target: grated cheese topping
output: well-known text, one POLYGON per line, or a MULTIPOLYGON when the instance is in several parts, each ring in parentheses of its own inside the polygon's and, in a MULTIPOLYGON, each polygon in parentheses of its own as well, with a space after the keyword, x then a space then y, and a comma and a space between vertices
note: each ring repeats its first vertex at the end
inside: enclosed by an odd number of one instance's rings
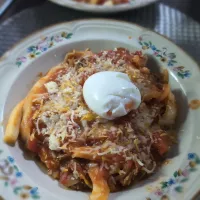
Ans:
POLYGON ((45 84, 44 84, 49 94, 55 93, 58 92, 58 86, 56 82, 51 81, 49 82, 45 84))
MULTIPOLYGON (((126 176, 128 170, 125 163, 137 163, 134 173, 137 174, 138 167, 147 173, 152 173, 156 167, 156 163, 151 152, 151 148, 154 141, 152 132, 161 129, 160 124, 155 124, 157 117, 158 119, 163 108, 163 103, 153 101, 150 103, 144 100, 149 94, 150 97, 155 90, 157 95, 163 91, 159 88, 162 83, 157 84, 157 79, 146 70, 142 70, 145 66, 147 57, 140 55, 139 58, 137 53, 131 53, 124 49, 117 48, 112 51, 103 51, 98 54, 95 54, 88 50, 84 52, 73 52, 68 54, 63 64, 63 70, 59 71, 54 80, 49 81, 44 85, 47 91, 33 100, 33 132, 43 136, 50 150, 62 153, 68 153, 73 161, 75 148, 86 147, 77 153, 90 156, 91 162, 86 166, 99 165, 103 171, 105 168, 109 174, 119 174, 119 176, 126 176), (98 116, 89 109, 84 101, 82 93, 84 83, 90 75, 101 71, 119 71, 127 74, 141 92, 143 101, 137 110, 131 111, 127 116, 111 121, 106 120, 98 116), (134 59, 137 55, 138 62, 136 64, 134 59)), ((77 164, 75 161, 73 165, 73 178, 79 179, 80 175, 77 168, 77 164)), ((118 180, 112 177, 115 184, 118 180)))

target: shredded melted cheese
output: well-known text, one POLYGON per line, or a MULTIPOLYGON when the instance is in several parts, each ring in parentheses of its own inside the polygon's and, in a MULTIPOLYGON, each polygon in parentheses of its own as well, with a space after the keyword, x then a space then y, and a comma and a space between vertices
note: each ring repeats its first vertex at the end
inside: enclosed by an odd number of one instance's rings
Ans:
MULTIPOLYGON (((49 81, 45 84, 46 92, 33 99, 33 119, 34 126, 33 131, 44 136, 50 150, 58 152, 67 152, 74 156, 74 147, 84 147, 75 155, 90 157, 92 165, 96 165, 95 160, 101 161, 101 169, 107 169, 110 175, 118 172, 120 176, 125 176, 127 172, 127 168, 122 166, 119 170, 119 163, 137 163, 136 168, 131 167, 136 175, 139 168, 148 173, 152 173, 156 167, 156 163, 151 153, 151 147, 154 140, 151 131, 160 130, 160 127, 157 123, 154 127, 155 120, 160 116, 163 104, 159 102, 148 104, 149 97, 147 103, 144 99, 148 93, 149 96, 156 90, 157 94, 162 92, 154 78, 145 68, 146 57, 141 55, 137 63, 133 59, 137 54, 128 52, 127 50, 119 49, 113 51, 104 51, 98 54, 93 54, 90 50, 80 53, 73 52, 67 55, 62 68, 67 71, 65 73, 59 72, 54 80, 49 81), (102 71, 119 71, 127 74, 140 90, 143 97, 143 101, 140 106, 136 111, 132 111, 126 116, 118 120, 108 121, 98 116, 89 109, 85 103, 82 94, 83 85, 86 79, 93 74, 102 71)), ((73 168, 73 179, 79 179, 80 175, 77 169, 77 165, 74 161, 73 168)), ((116 185, 117 179, 112 177, 112 180, 116 185)))

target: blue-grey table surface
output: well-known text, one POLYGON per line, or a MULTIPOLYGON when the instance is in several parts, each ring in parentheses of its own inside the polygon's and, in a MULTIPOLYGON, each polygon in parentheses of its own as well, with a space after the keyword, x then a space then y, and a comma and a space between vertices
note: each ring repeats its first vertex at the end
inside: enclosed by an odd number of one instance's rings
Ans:
POLYGON ((151 5, 140 9, 115 14, 103 15, 97 15, 92 13, 88 13, 74 10, 62 7, 47 1, 39 6, 26 9, 20 12, 4 21, 0 25, 0 56, 16 43, 31 33, 37 30, 56 23, 78 19, 89 18, 106 18, 117 19, 126 21, 136 23, 140 25, 151 29, 168 37, 181 47, 199 62, 200 62, 200 24, 196 21, 182 12, 168 6, 160 2, 151 5))

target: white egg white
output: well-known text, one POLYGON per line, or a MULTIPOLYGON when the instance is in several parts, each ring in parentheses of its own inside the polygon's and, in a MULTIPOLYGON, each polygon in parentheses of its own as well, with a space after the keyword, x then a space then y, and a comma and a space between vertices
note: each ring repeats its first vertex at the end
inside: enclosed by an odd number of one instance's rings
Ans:
POLYGON ((137 109, 141 102, 141 95, 139 89, 132 83, 127 74, 119 72, 105 71, 103 72, 99 72, 89 77, 86 81, 83 87, 83 95, 86 103, 90 109, 98 115, 106 119, 111 120, 125 115, 133 109, 137 109), (131 102, 133 103, 133 107, 128 111, 125 106, 131 102))

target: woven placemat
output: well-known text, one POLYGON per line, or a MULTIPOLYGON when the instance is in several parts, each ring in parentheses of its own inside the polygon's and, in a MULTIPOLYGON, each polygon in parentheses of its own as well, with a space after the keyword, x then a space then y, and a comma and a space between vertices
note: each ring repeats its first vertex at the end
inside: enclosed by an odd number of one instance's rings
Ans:
POLYGON ((73 10, 59 6, 50 2, 46 2, 41 6, 28 9, 21 12, 0 24, 0 56, 17 42, 37 30, 56 23, 78 19, 89 18, 107 18, 123 20, 130 22, 136 23, 142 26, 149 28, 158 32, 168 37, 181 47, 199 62, 200 62, 200 24, 194 21, 194 20, 177 10, 169 7, 159 2, 143 8, 126 12, 116 14, 108 15, 96 15, 91 13, 87 13, 73 10))

